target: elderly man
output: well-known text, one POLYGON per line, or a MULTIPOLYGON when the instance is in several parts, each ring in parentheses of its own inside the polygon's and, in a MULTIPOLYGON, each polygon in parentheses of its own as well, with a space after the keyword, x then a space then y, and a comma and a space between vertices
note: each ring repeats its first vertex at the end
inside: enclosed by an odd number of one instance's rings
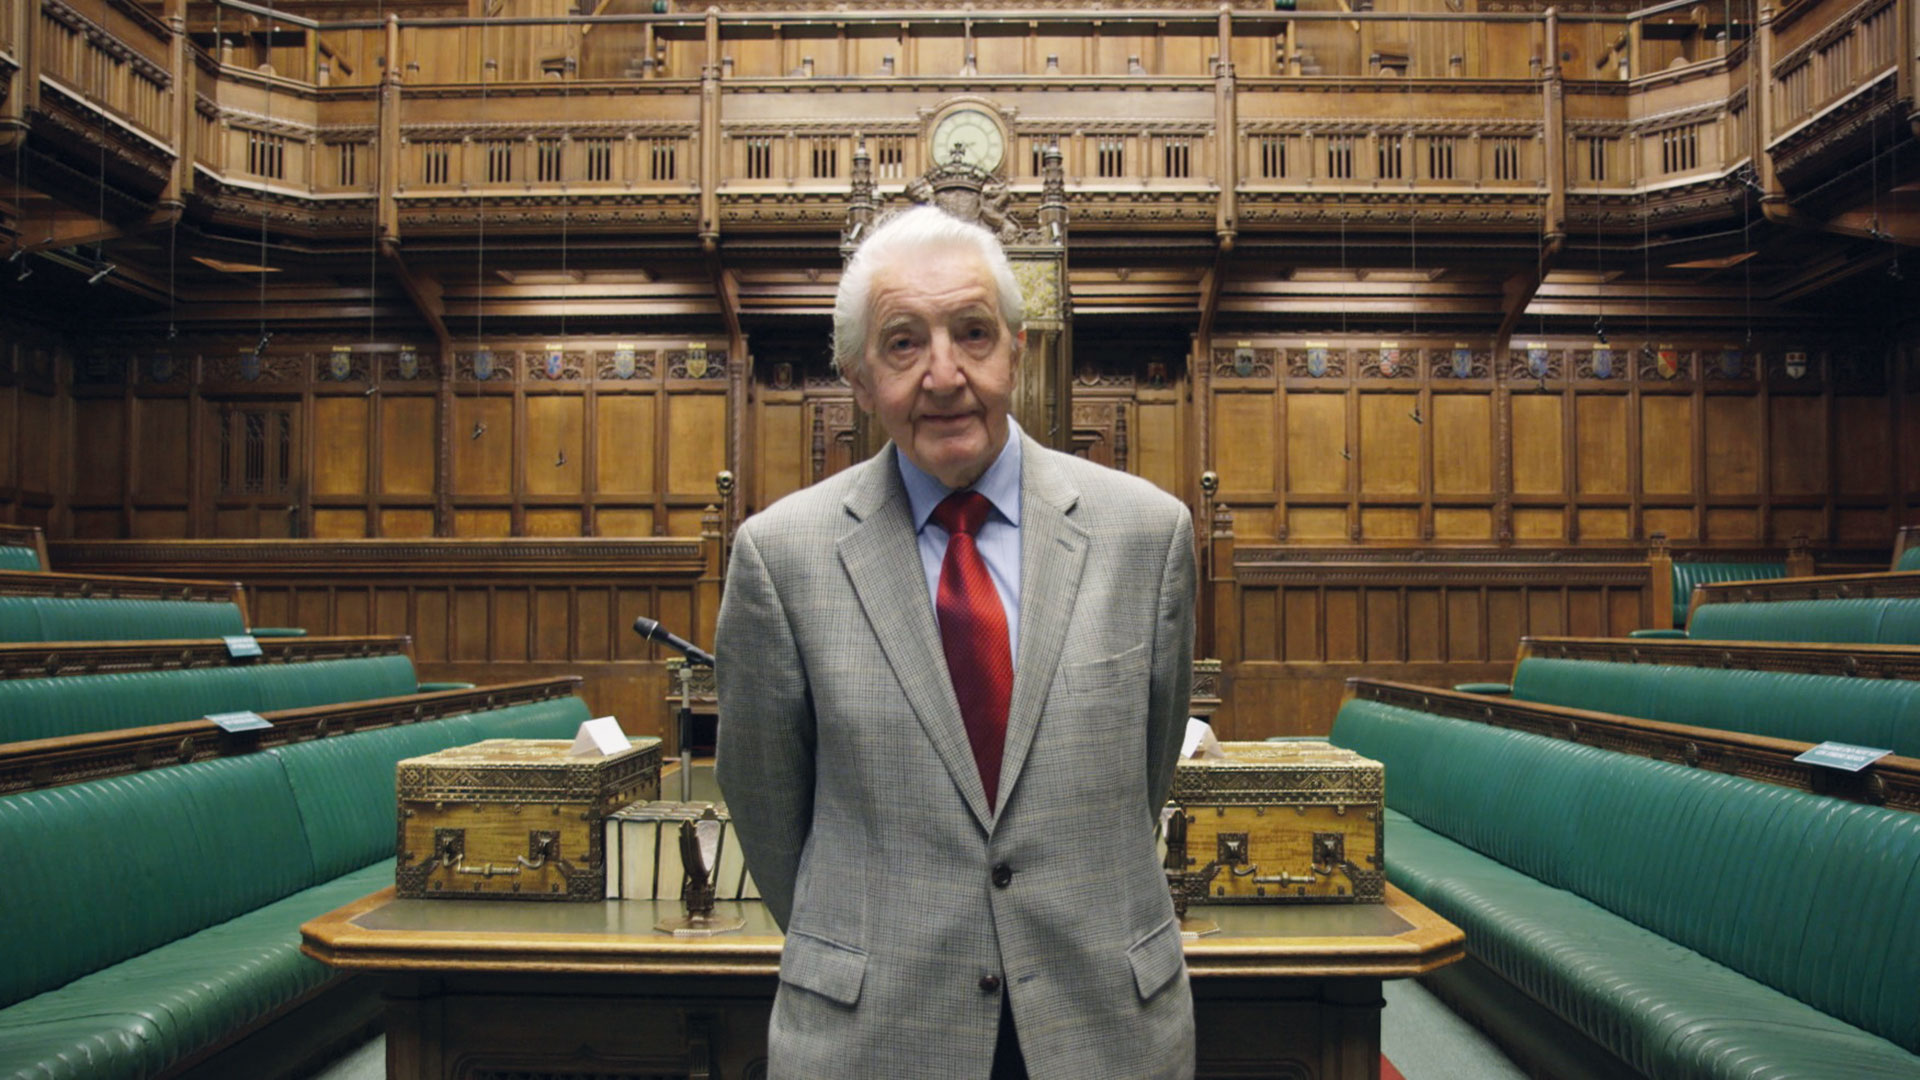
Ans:
POLYGON ((892 440, 876 457, 756 514, 738 533, 718 624, 719 778, 756 882, 787 936, 769 1034, 770 1077, 810 1080, 871 1077, 1182 1078, 1194 1070, 1192 1005, 1179 931, 1153 837, 1183 733, 1189 690, 1194 579, 1190 517, 1182 504, 1143 481, 1039 446, 1008 417, 1023 342, 1021 297, 1004 252, 988 232, 927 206, 901 213, 874 231, 850 262, 836 298, 833 352, 857 399, 892 440))

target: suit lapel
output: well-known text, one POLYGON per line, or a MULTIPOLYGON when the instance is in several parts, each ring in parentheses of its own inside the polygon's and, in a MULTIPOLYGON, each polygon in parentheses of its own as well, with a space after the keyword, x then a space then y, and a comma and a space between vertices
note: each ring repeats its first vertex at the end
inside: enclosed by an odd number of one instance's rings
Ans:
POLYGON ((843 503, 859 523, 838 542, 838 553, 887 660, 934 747, 983 829, 991 822, 984 791, 949 676, 918 550, 908 499, 890 447, 861 466, 866 472, 843 503))
POLYGON ((997 805, 1004 807, 1016 783, 1034 737, 1072 617, 1089 541, 1085 532, 1068 517, 1078 500, 1078 492, 1038 444, 1023 435, 1021 550, 1022 565, 1018 648, 997 805))

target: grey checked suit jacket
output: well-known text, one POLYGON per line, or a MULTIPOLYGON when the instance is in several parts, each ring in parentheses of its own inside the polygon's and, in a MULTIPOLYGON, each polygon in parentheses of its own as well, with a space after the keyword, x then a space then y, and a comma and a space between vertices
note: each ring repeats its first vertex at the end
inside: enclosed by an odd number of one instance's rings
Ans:
POLYGON ((1043 1080, 1191 1077, 1194 1058, 1192 1004, 1180 937, 1153 838, 1188 714, 1195 581, 1190 517, 1184 505, 1144 481, 1027 442, 1023 443, 1020 630, 997 813, 990 812, 950 683, 893 447, 748 519, 737 535, 717 630, 720 782, 757 884, 787 936, 769 1034, 771 1078, 987 1077, 1004 992, 1032 1075, 1043 1080))

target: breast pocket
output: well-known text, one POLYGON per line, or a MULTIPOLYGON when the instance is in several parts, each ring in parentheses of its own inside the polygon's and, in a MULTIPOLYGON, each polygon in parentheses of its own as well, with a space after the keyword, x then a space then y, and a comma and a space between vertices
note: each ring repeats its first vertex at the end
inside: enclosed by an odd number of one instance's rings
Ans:
POLYGON ((1148 668, 1148 644, 1143 642, 1120 653, 1095 660, 1064 665, 1063 673, 1067 688, 1078 694, 1098 693, 1104 690, 1118 688, 1137 688, 1144 690, 1148 668))

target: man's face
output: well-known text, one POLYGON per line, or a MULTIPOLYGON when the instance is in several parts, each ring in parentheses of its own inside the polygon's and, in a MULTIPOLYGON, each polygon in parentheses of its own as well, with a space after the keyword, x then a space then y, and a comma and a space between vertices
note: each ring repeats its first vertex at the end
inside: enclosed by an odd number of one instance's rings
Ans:
POLYGON ((858 405, 873 415, 907 460, 952 489, 975 483, 1002 450, 1009 434, 1008 413, 1015 365, 1024 346, 1024 336, 1010 333, 999 311, 997 291, 985 263, 970 250, 955 248, 917 252, 881 265, 874 274, 864 364, 850 379, 858 405))

